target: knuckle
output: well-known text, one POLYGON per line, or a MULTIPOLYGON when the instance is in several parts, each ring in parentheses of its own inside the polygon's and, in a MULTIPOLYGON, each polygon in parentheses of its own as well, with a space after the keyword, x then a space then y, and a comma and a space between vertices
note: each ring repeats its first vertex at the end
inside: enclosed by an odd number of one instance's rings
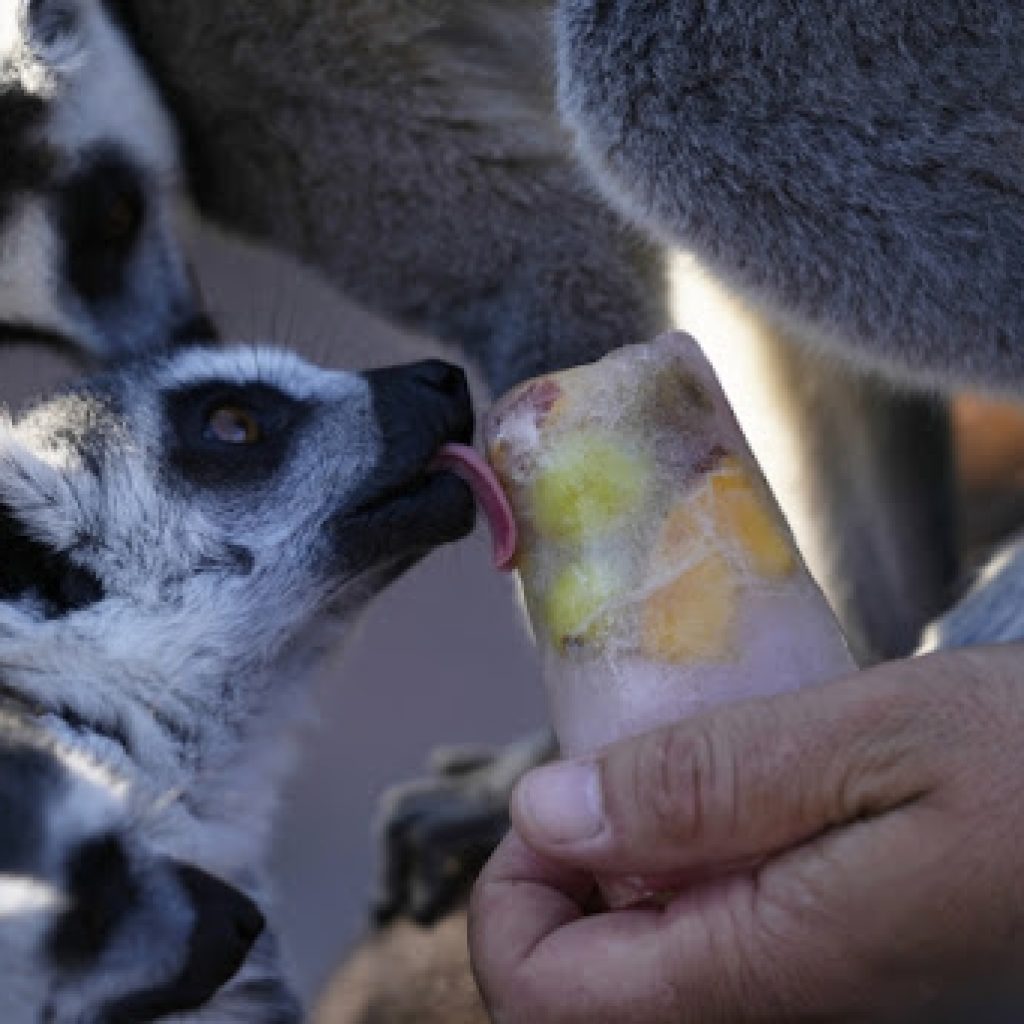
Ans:
POLYGON ((841 820, 874 816, 898 804, 946 791, 960 779, 974 784, 974 769, 989 762, 989 750, 1000 748, 1007 738, 1018 735, 1023 720, 1014 714, 1014 701, 1006 699, 1004 678, 988 656, 959 651, 954 655, 928 656, 905 663, 897 680, 875 688, 875 692, 861 701, 858 712, 849 719, 828 774, 828 792, 836 794, 836 813, 841 820))
POLYGON ((706 729, 690 725, 685 728, 667 729, 655 735, 645 749, 637 774, 638 806, 646 809, 646 815, 655 832, 684 843, 696 841, 705 835, 713 822, 720 815, 722 798, 730 786, 728 762, 712 734, 706 729))
POLYGON ((1005 735, 1017 738, 1020 734, 1024 708, 1020 695, 1019 671, 1024 664, 1024 654, 1018 651, 999 651, 995 657, 991 651, 959 651, 957 679, 950 689, 958 732, 962 733, 963 723, 975 726, 983 736, 1005 735))

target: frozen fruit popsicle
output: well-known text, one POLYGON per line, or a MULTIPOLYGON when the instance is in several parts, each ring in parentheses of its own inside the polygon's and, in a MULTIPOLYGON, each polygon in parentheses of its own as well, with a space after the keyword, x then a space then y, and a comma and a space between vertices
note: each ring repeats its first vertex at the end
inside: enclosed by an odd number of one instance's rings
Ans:
MULTIPOLYGON (((576 755, 718 703, 826 681, 855 669, 840 629, 805 566, 708 362, 692 338, 673 332, 649 344, 623 348, 595 363, 535 379, 510 392, 491 410, 484 428, 487 454, 509 500, 518 528, 514 559, 543 661, 554 725, 564 754, 576 755)), ((505 557, 511 544, 506 527, 497 529, 505 538, 505 557)))

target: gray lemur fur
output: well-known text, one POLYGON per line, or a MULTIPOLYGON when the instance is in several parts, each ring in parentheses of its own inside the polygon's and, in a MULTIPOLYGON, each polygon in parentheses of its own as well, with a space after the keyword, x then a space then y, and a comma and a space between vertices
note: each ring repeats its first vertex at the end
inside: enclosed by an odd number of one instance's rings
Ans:
MULTIPOLYGON (((442 442, 467 442, 474 421, 465 377, 454 367, 435 361, 362 374, 323 371, 275 349, 232 348, 223 350, 189 349, 136 361, 39 403, 16 420, 0 415, 0 807, 12 811, 0 838, 0 967, 7 980, 0 1004, 8 1024, 139 1024, 154 1017, 139 1007, 192 1007, 159 983, 211 992, 187 945, 198 912, 212 916, 213 937, 202 953, 217 962, 237 920, 255 937, 238 899, 213 890, 226 922, 210 913, 211 875, 262 903, 266 897, 264 856, 282 775, 290 761, 290 729, 306 711, 306 684, 316 663, 342 640, 362 608, 383 586, 439 544, 466 536, 473 524, 470 490, 448 472, 430 473, 429 465, 442 442), (73 865, 89 840, 101 849, 76 875, 73 865), (76 899, 99 902, 77 921, 76 899), (110 879, 103 900, 89 878, 110 879), (183 880, 171 866, 191 866, 183 880), (208 879, 196 891, 196 868, 208 879)), ((258 938, 235 977, 203 1008, 173 1018, 223 1024, 286 1024, 301 1019, 268 929, 258 938)))
POLYGON ((1024 385, 1024 168, 1019 156, 1024 140, 1024 8, 1013 0, 984 4, 973 0, 853 0, 839 4, 774 0, 738 5, 681 0, 559 0, 557 14, 560 108, 576 139, 579 154, 608 197, 634 222, 695 252, 709 267, 783 323, 872 367, 941 387, 966 382, 1018 393, 1024 385))
POLYGON ((158 0, 122 0, 133 34, 183 127, 191 161, 193 192, 203 214, 243 234, 270 242, 321 268, 345 292, 368 305, 460 344, 479 364, 496 391, 533 373, 593 358, 620 344, 651 335, 668 324, 662 264, 658 251, 598 199, 570 157, 568 139, 554 112, 549 5, 541 0, 435 0, 350 0, 311 3, 188 0, 169 5, 158 0))

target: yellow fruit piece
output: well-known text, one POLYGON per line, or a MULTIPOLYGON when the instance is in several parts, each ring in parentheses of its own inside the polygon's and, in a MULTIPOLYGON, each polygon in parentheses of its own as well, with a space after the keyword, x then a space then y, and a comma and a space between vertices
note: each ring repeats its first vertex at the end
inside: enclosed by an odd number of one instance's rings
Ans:
POLYGON ((721 533, 738 541, 748 556, 755 572, 767 579, 782 579, 793 573, 797 565, 792 543, 781 526, 774 510, 768 506, 753 480, 734 458, 727 458, 711 478, 716 523, 721 533))
POLYGON ((608 566, 595 562, 572 563, 556 575, 545 596, 543 605, 545 622, 553 644, 561 648, 572 642, 593 642, 599 639, 604 630, 601 620, 602 612, 621 589, 621 579, 608 566))
POLYGON ((576 541, 597 536, 612 529, 639 506, 648 488, 650 469, 647 457, 607 436, 591 433, 569 435, 553 450, 534 482, 532 496, 532 511, 537 530, 550 539, 576 541))
POLYGON ((737 587, 732 568, 723 556, 715 554, 704 559, 647 598, 643 606, 641 651, 646 658, 673 663, 725 660, 734 654, 737 599, 737 587))

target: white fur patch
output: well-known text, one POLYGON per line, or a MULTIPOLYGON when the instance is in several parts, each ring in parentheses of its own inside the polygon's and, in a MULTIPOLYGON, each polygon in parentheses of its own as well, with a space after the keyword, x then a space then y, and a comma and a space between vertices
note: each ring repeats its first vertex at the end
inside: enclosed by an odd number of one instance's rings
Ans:
POLYGON ((59 912, 66 903, 66 897, 52 885, 33 878, 14 875, 0 875, 0 919, 46 912, 59 912))
POLYGON ((6 0, 6 2, 0 5, 0 53, 7 53, 11 51, 18 45, 20 33, 18 4, 10 0, 6 0))
POLYGON ((70 331, 76 326, 62 310, 57 299, 56 279, 59 241, 40 199, 30 196, 15 208, 0 239, 0 317, 4 322, 29 325, 35 328, 57 332, 70 331))
POLYGON ((291 351, 271 346, 252 345, 221 350, 193 349, 171 363, 161 382, 167 388, 180 387, 210 379, 230 381, 240 385, 260 383, 274 386, 299 400, 307 400, 337 392, 339 388, 363 395, 367 393, 367 385, 359 375, 342 371, 330 371, 312 366, 291 351))
POLYGON ((98 141, 119 143, 138 160, 155 172, 173 177, 178 175, 177 142, 173 127, 155 91, 124 35, 109 19, 99 4, 91 0, 83 6, 81 57, 69 67, 62 96, 48 130, 50 141, 70 153, 76 153, 98 141))

